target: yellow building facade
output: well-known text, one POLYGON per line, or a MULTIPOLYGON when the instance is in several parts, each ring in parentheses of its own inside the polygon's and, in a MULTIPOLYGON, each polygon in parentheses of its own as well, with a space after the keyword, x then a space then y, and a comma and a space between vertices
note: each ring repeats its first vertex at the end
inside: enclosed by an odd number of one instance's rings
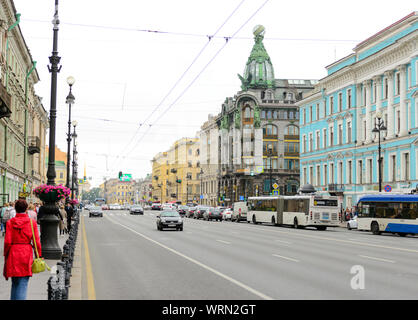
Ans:
POLYGON ((104 182, 99 188, 103 188, 104 194, 105 199, 107 204, 133 204, 135 196, 134 194, 133 181, 121 181, 118 179, 111 179, 104 182))
POLYGON ((152 192, 153 200, 163 203, 177 201, 183 204, 194 202, 198 204, 200 196, 200 178, 199 147, 200 143, 198 138, 182 138, 174 143, 168 151, 159 153, 152 159, 152 192))

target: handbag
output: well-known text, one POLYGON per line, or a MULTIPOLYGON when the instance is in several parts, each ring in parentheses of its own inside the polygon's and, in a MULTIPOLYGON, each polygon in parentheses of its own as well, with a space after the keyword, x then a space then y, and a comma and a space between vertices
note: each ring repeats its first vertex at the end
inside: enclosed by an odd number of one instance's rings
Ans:
POLYGON ((32 220, 31 218, 30 221, 32 232, 34 245, 35 247, 36 257, 33 262, 32 267, 32 272, 35 273, 39 273, 45 271, 45 269, 51 270, 49 266, 46 263, 43 258, 40 258, 38 252, 34 232, 32 220))

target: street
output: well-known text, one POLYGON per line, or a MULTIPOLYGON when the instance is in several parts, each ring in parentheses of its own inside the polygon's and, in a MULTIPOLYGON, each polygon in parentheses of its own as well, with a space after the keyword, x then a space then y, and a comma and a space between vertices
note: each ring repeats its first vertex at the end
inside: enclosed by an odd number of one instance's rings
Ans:
POLYGON ((83 285, 83 299, 93 298, 101 300, 129 299, 172 300, 194 300, 323 299, 418 299, 417 237, 401 237, 394 235, 375 236, 370 233, 342 228, 330 228, 324 232, 313 229, 297 229, 267 225, 257 225, 245 223, 205 221, 184 218, 184 231, 167 230, 157 231, 155 215, 160 211, 145 211, 145 215, 130 215, 128 211, 106 210, 103 217, 89 218, 87 210, 82 213, 81 227, 86 237, 83 241, 83 252, 88 248, 88 253, 83 255, 83 268, 86 275, 83 285))

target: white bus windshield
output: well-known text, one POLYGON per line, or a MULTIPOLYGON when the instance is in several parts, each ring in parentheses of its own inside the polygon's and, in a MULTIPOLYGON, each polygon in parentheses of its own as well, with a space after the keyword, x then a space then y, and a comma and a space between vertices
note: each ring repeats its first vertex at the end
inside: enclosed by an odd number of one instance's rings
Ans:
POLYGON ((277 211, 277 199, 267 199, 269 200, 261 199, 255 199, 249 201, 249 210, 254 211, 273 211, 273 212, 277 211))

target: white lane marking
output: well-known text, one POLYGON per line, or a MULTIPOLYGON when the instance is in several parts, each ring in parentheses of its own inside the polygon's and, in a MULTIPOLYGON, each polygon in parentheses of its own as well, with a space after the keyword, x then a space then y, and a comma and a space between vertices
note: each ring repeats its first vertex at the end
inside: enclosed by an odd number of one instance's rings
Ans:
POLYGON ((299 260, 283 256, 275 254, 272 254, 273 256, 284 259, 289 260, 295 262, 299 262, 299 260))
POLYGON ((280 240, 277 239, 274 241, 286 244, 291 244, 291 242, 280 240))
POLYGON ((217 240, 215 241, 220 242, 226 244, 230 244, 232 243, 225 241, 221 240, 217 240))
POLYGON ((124 225, 117 222, 112 219, 107 218, 115 224, 119 225, 124 228, 131 231, 136 234, 153 243, 191 262, 229 281, 244 289, 261 298, 265 300, 274 300, 273 298, 266 295, 248 286, 243 283, 228 276, 194 259, 183 254, 178 251, 171 248, 157 241, 152 239, 147 236, 136 231, 124 225))
POLYGON ((374 257, 362 255, 358 255, 361 257, 374 260, 386 262, 393 263, 397 262, 395 261, 386 259, 374 257))

